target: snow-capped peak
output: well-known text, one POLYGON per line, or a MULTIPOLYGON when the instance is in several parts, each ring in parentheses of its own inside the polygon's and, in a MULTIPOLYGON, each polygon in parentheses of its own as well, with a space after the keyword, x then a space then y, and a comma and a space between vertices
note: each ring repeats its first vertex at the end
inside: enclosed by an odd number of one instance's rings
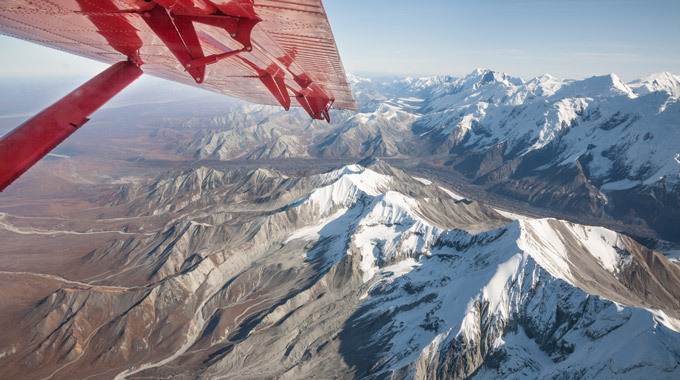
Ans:
POLYGON ((315 190, 311 193, 303 203, 315 206, 322 215, 332 211, 335 206, 347 206, 354 203, 362 194, 372 196, 376 196, 384 192, 388 186, 391 178, 366 168, 357 164, 346 166, 340 169, 320 175, 321 182, 326 185, 315 190))
POLYGON ((575 81, 563 87, 563 90, 567 91, 574 97, 596 97, 607 96, 611 97, 616 96, 625 96, 632 99, 637 97, 637 94, 629 87, 615 74, 611 72, 611 74, 590 77, 581 81, 575 81))
POLYGON ((534 79, 540 82, 542 82, 556 80, 557 78, 547 73, 545 73, 535 78, 534 79))
POLYGON ((680 97, 680 77, 669 72, 661 72, 659 73, 655 73, 643 78, 630 82, 629 87, 633 89, 638 95, 644 95, 655 92, 666 92, 670 94, 674 97, 680 97))
POLYGON ((365 78, 351 73, 346 73, 348 82, 352 85, 355 85, 361 83, 370 83, 373 81, 369 78, 365 78))
MULTIPOLYGON (((502 228, 472 235, 459 230, 436 230, 431 234, 410 234, 417 229, 401 227, 402 235, 377 223, 353 236, 354 243, 363 248, 361 269, 365 269, 364 282, 372 286, 364 310, 369 310, 357 322, 379 316, 387 319, 382 329, 373 334, 375 340, 386 340, 384 371, 390 374, 413 363, 409 378, 427 378, 433 369, 445 370, 453 374, 457 361, 447 360, 450 350, 458 354, 469 348, 473 352, 484 344, 508 353, 511 360, 499 359, 503 368, 496 372, 491 367, 481 366, 481 378, 499 378, 501 374, 515 374, 517 378, 548 377, 553 373, 577 367, 591 375, 611 372, 618 374, 640 367, 647 371, 667 373, 678 370, 677 360, 666 353, 677 350, 678 322, 661 311, 609 301, 622 291, 618 272, 632 263, 632 259, 619 235, 603 228, 582 226, 552 219, 523 218, 502 228), (422 255, 403 258, 395 276, 389 270, 378 270, 374 265, 377 254, 393 248, 395 241, 402 245, 408 236, 414 246, 421 244, 422 255), (592 356, 593 346, 612 344, 617 347, 638 337, 646 345, 623 350, 602 350, 600 356, 592 356), (553 340, 545 339, 547 330, 555 332, 553 340), (422 244, 420 236, 426 237, 433 243, 422 244), (366 273, 377 277, 367 283, 366 273), (523 338, 520 344, 515 340, 514 333, 523 338), (607 367, 615 362, 616 368, 607 367)), ((635 372, 621 378, 637 378, 635 372)))
POLYGON ((463 78, 462 79, 462 84, 467 87, 467 86, 472 85, 476 89, 482 86, 494 83, 502 84, 509 87, 512 86, 518 86, 524 84, 523 80, 519 78, 514 78, 503 72, 498 72, 491 70, 478 68, 463 78))
POLYGON ((528 89, 538 96, 551 96, 557 92, 564 85, 569 82, 554 77, 546 73, 538 77, 531 79, 527 84, 528 89))

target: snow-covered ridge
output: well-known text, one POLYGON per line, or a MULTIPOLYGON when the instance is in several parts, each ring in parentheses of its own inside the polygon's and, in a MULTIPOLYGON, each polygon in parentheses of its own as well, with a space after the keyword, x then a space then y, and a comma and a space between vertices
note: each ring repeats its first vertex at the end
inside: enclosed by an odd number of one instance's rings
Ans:
MULTIPOLYGON (((365 257, 374 257, 364 268, 369 275, 366 280, 379 272, 375 265, 393 264, 401 259, 431 255, 443 246, 464 250, 474 246, 480 248, 502 236, 512 245, 511 251, 527 255, 553 277, 576 287, 583 283, 583 277, 574 275, 572 269, 578 267, 574 260, 581 262, 585 260, 600 271, 616 278, 618 274, 632 259, 626 252, 626 247, 618 233, 602 227, 584 226, 552 219, 536 219, 523 217, 501 229, 476 235, 459 230, 447 230, 436 227, 419 217, 419 201, 390 189, 392 178, 359 165, 351 165, 319 176, 320 182, 326 185, 314 190, 309 196, 296 203, 296 207, 313 207, 320 217, 328 217, 332 211, 343 210, 330 219, 334 219, 352 210, 360 208, 360 212, 352 215, 356 220, 354 238, 355 247, 366 251, 365 257), (377 256, 373 250, 380 246, 377 256)), ((422 179, 413 178, 414 182, 422 183, 422 179)))
MULTIPOLYGON (((452 371, 461 370, 442 359, 453 352, 459 356, 468 355, 466 350, 486 348, 480 355, 502 352, 508 355, 498 368, 481 367, 477 378, 492 378, 504 375, 543 377, 559 373, 609 374, 616 377, 635 378, 641 373, 667 374, 680 372, 680 363, 673 355, 680 354, 680 321, 661 310, 643 308, 634 301, 620 302, 628 296, 609 289, 622 286, 621 277, 633 260, 621 236, 605 228, 579 225, 553 219, 520 218, 501 228, 475 234, 435 227, 418 216, 419 201, 390 188, 390 177, 358 165, 352 165, 320 176, 325 186, 315 190, 296 207, 314 206, 323 211, 319 224, 292 235, 288 240, 331 240, 318 255, 334 256, 331 261, 338 262, 344 257, 357 255, 364 288, 362 310, 352 322, 357 326, 379 318, 389 318, 384 327, 373 335, 374 343, 382 347, 385 361, 381 371, 385 375, 410 367, 408 378, 428 378, 434 369, 452 371), (628 350, 602 349, 635 342, 628 350), (595 356, 588 353, 594 350, 603 353, 595 356)), ((469 367, 475 360, 473 355, 467 359, 469 367)))
POLYGON ((333 206, 342 205, 349 205, 353 203, 363 194, 370 196, 376 196, 386 189, 391 180, 390 177, 380 174, 356 164, 343 167, 335 171, 323 174, 319 176, 322 183, 328 184, 315 190, 305 199, 303 204, 309 204, 318 207, 320 214, 327 213, 333 206))
POLYGON ((410 121, 421 138, 426 139, 419 145, 434 149, 444 144, 446 152, 453 146, 463 150, 483 151, 501 143, 505 143, 504 158, 510 160, 546 148, 555 150, 554 160, 545 167, 553 167, 572 164, 578 160, 589 174, 589 179, 606 190, 618 190, 665 181, 666 185, 680 183, 680 165, 675 158, 680 152, 680 129, 677 124, 677 115, 680 109, 680 76, 669 73, 660 73, 625 84, 616 74, 601 75, 579 80, 558 79, 546 74, 526 82, 501 72, 479 69, 463 77, 438 76, 414 79, 410 78, 382 83, 358 84, 355 91, 363 93, 369 88, 381 98, 375 97, 376 104, 355 117, 363 122, 378 119, 385 120, 389 114, 384 105, 399 105, 396 99, 416 98, 424 101, 414 104, 420 108, 402 107, 400 111, 419 116, 410 121))
MULTIPOLYGON (((316 176, 321 186, 293 205, 302 208, 312 208, 319 217, 327 217, 339 209, 349 210, 361 203, 361 212, 353 216, 359 221, 356 237, 363 239, 357 246, 374 246, 376 241, 380 240, 381 256, 376 257, 380 262, 387 263, 394 262, 396 246, 403 252, 431 255, 431 244, 452 245, 458 248, 475 245, 484 245, 485 241, 500 234, 514 234, 515 249, 527 254, 552 276, 577 287, 584 278, 575 276, 572 272, 574 255, 586 255, 592 264, 616 277, 621 268, 631 262, 631 256, 625 254, 626 248, 619 234, 603 227, 577 225, 550 218, 542 219, 519 217, 516 222, 496 232, 476 235, 458 230, 447 230, 435 227, 420 217, 419 201, 391 189, 393 178, 357 164, 316 176), (373 235, 367 232, 374 227, 381 229, 373 235)), ((432 185, 430 181, 420 178, 412 178, 414 183, 432 185)))
MULTIPOLYGON (((359 165, 350 165, 319 176, 321 183, 326 185, 316 189, 308 196, 295 203, 295 207, 302 210, 311 208, 322 219, 321 223, 293 234, 287 241, 298 239, 316 240, 323 236, 323 227, 339 220, 347 220, 345 227, 352 231, 352 244, 349 251, 340 254, 352 254, 352 249, 359 252, 364 281, 368 281, 382 270, 393 272, 406 270, 415 263, 411 259, 405 267, 402 260, 420 255, 432 241, 438 229, 417 216, 418 201, 390 189, 392 178, 359 165), (393 262, 397 267, 389 268, 393 262)), ((325 234, 338 233, 336 227, 325 234)), ((333 260, 339 260, 340 255, 333 260)))
MULTIPOLYGON (((204 167, 177 174, 174 179, 157 180, 149 189, 173 202, 202 195, 185 213, 151 236, 119 240, 89 257, 98 264, 108 257, 116 268, 99 276, 127 278, 131 269, 156 276, 145 286, 125 287, 59 289, 26 318, 25 326, 36 327, 45 344, 35 341, 35 366, 45 366, 45 357, 65 358, 64 352, 96 361, 105 354, 114 363, 99 372, 125 376, 165 377, 169 367, 174 377, 205 378, 306 378, 322 372, 333 378, 387 378, 428 379, 451 378, 677 378, 680 371, 680 326, 677 321, 678 272, 661 256, 652 257, 632 240, 603 228, 583 226, 552 219, 537 219, 506 214, 507 219, 478 202, 462 201, 433 182, 411 177, 379 160, 369 159, 324 174, 290 179, 273 170, 219 173, 204 167), (130 349, 141 344, 143 352, 163 346, 167 350, 151 357, 130 349), (229 199, 237 193, 239 203, 216 201, 229 199), (92 344, 101 334, 106 344, 92 344), (216 198, 214 203, 204 204, 205 196, 216 198)), ((93 366, 88 360, 81 367, 89 371, 93 366)), ((145 194, 133 199, 147 203, 145 194)))
POLYGON ((637 94, 642 95, 657 92, 664 92, 668 93, 674 97, 680 97, 680 76, 667 72, 659 72, 640 79, 630 82, 629 85, 637 94))
POLYGON ((381 281, 382 291, 372 291, 370 314, 363 315, 357 322, 377 317, 392 310, 408 310, 394 315, 389 329, 382 329, 376 337, 390 336, 387 374, 415 363, 408 378, 421 378, 445 363, 443 359, 453 349, 456 356, 464 356, 466 349, 488 344, 488 352, 503 352, 508 355, 499 368, 487 368, 473 378, 492 378, 513 373, 519 377, 542 378, 557 373, 581 371, 592 375, 606 373, 623 378, 636 378, 641 373, 655 373, 664 378, 666 373, 679 373, 680 363, 673 357, 680 352, 680 324, 660 311, 622 305, 584 291, 582 279, 575 279, 570 271, 577 261, 590 259, 599 266, 598 272, 615 274, 630 258, 616 251, 624 248, 617 234, 605 229, 574 225, 550 219, 525 219, 498 230, 472 235, 459 231, 440 231, 428 252, 402 269, 398 277, 390 277, 387 288, 381 281), (564 245, 565 233, 572 233, 582 239, 585 257, 579 258, 564 245), (570 316, 576 323, 560 321, 559 312, 570 316), (627 350, 603 350, 602 347, 616 347, 627 345, 627 350), (508 331, 506 325, 519 322, 519 326, 508 331), (595 356, 587 354, 594 350, 603 354, 595 356), (413 350, 403 351, 407 345, 413 350), (552 343, 558 348, 547 348, 552 343), (556 331, 551 337, 547 331, 556 331))
POLYGON ((571 239, 581 244, 584 251, 591 255, 603 269, 613 273, 619 270, 622 263, 629 261, 631 257, 623 257, 617 252, 626 249, 617 233, 606 228, 566 224, 553 219, 526 219, 519 222, 522 226, 522 237, 518 241, 518 245, 524 252, 529 252, 536 261, 553 276, 566 281, 576 286, 578 282, 573 276, 568 265, 569 261, 569 250, 564 246, 563 239, 571 239), (559 223, 564 227, 562 231, 557 231, 554 226, 559 223))

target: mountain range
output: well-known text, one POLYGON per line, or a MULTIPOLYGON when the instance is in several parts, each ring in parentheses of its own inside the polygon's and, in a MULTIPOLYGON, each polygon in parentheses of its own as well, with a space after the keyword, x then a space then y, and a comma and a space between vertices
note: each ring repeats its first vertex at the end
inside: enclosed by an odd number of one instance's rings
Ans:
POLYGON ((226 115, 191 120, 179 127, 196 132, 193 141, 179 140, 172 145, 180 154, 201 159, 233 160, 240 159, 275 160, 285 158, 360 158, 368 156, 401 161, 400 166, 452 175, 471 186, 473 193, 480 192, 515 200, 530 206, 564 213, 564 217, 594 223, 626 224, 627 233, 679 242, 680 208, 680 129, 678 125, 680 77, 669 73, 656 74, 627 84, 613 74, 578 80, 562 80, 546 75, 527 81, 502 73, 479 69, 460 79, 448 76, 381 81, 350 76, 360 113, 336 112, 329 127, 307 122, 302 112, 285 113, 273 107, 237 105, 226 115))
MULTIPOLYGON (((5 342, 0 361, 5 374, 13 378, 107 378, 238 379, 265 378, 410 378, 414 379, 511 378, 676 378, 680 370, 680 266, 615 231, 547 218, 534 218, 513 214, 470 200, 425 179, 414 178, 382 161, 368 159, 323 174, 293 177, 268 169, 222 172, 204 167, 167 174, 113 191, 100 200, 108 205, 100 219, 125 223, 125 233, 88 252, 64 276, 52 275, 45 279, 61 285, 17 317, 13 339, 5 342)), ((17 273, 17 284, 23 275, 30 281, 35 275, 17 273)))
POLYGON ((613 74, 578 80, 562 80, 546 75, 527 81, 489 70, 476 70, 461 79, 447 76, 381 80, 350 76, 360 112, 333 112, 330 124, 310 121, 305 112, 202 97, 149 104, 126 100, 126 111, 102 110, 104 117, 69 141, 0 196, 0 377, 19 379, 309 379, 485 379, 678 378, 680 374, 680 224, 679 77, 665 72, 627 83, 613 74), (93 143, 111 135, 108 146, 93 143))

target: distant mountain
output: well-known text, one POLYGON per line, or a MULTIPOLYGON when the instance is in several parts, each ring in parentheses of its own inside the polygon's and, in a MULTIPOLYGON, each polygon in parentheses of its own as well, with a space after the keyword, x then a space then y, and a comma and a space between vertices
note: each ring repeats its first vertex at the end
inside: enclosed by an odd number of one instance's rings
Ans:
MULTIPOLYGON (((664 89, 639 95, 614 74, 577 81, 561 81, 549 76, 542 76, 525 83, 521 79, 490 71, 478 70, 461 79, 447 77, 406 80, 385 85, 388 95, 397 112, 410 112, 419 116, 412 129, 421 139, 427 141, 429 153, 461 153, 490 150, 499 144, 504 144, 503 161, 510 161, 550 149, 554 150, 548 160, 533 168, 573 165, 578 160, 584 161, 590 178, 598 186, 613 189, 631 188, 636 185, 657 183, 662 178, 669 184, 676 184, 679 180, 678 172, 680 165, 675 159, 680 134, 675 116, 680 107, 669 79, 664 89), (420 107, 414 112, 407 107, 399 106, 399 101, 405 101, 407 96, 420 99, 420 107)), ((378 107, 370 113, 355 116, 366 124, 385 113, 378 107)), ((660 77, 677 78, 667 73, 660 77)), ((637 88, 647 88, 639 83, 637 88)))
POLYGON ((614 74, 593 77, 582 80, 562 80, 544 74, 527 82, 503 73, 479 69, 462 78, 446 76, 380 82, 350 76, 360 113, 335 112, 331 126, 307 123, 302 114, 261 107, 243 120, 226 120, 218 126, 206 119, 202 131, 192 143, 179 144, 178 151, 194 157, 227 160, 243 157, 260 160, 287 157, 355 157, 412 158, 423 166, 432 165, 464 175, 472 183, 487 191, 520 200, 535 206, 598 218, 612 218, 632 226, 650 227, 666 239, 680 241, 680 177, 679 76, 663 72, 627 84, 614 74))
POLYGON ((643 95, 656 92, 664 92, 669 94, 676 98, 680 96, 680 76, 667 72, 653 74, 644 78, 633 81, 628 85, 638 94, 643 95))
MULTIPOLYGON (((475 182, 485 186, 489 191, 511 196, 536 205, 569 211, 582 210, 595 215, 606 212, 630 223, 647 223, 668 238, 679 240, 680 235, 675 227, 680 224, 679 150, 680 134, 677 115, 680 110, 677 94, 677 77, 666 74, 660 75, 665 81, 647 79, 628 86, 613 74, 579 81, 560 81, 546 75, 526 83, 503 74, 487 71, 474 73, 464 78, 436 84, 437 92, 433 97, 428 80, 410 86, 425 95, 424 115, 413 125, 413 130, 426 144, 429 154, 451 154, 448 164, 475 182)), ((422 150, 410 153, 423 156, 422 150)))
MULTIPOLYGON (((34 305, 26 305, 25 316, 14 328, 25 333, 4 338, 0 365, 8 378, 82 378, 86 377, 203 379, 304 378, 319 376, 342 379, 404 378, 409 379, 573 378, 672 379, 680 376, 680 267, 629 238, 603 228, 509 214, 466 199, 425 179, 415 179, 382 161, 369 158, 323 174, 291 177, 269 169, 222 172, 203 167, 164 175, 109 192, 108 200, 138 231, 95 247, 78 263, 88 278, 66 283, 34 305)), ((114 221, 123 216, 110 214, 114 221)))

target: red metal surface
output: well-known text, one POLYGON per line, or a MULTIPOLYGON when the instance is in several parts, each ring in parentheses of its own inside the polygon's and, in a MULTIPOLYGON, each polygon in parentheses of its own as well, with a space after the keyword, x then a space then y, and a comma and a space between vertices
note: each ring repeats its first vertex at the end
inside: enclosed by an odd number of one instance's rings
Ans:
POLYGON ((88 121, 87 117, 141 75, 142 71, 136 64, 129 62, 118 62, 34 117, 15 129, 0 140, 0 192, 60 143, 88 121))
POLYGON ((242 17, 238 17, 226 15, 220 13, 220 14, 204 16, 200 15, 186 16, 184 17, 189 17, 192 21, 225 29, 233 39, 242 44, 248 51, 252 50, 251 33, 256 24, 262 20, 242 17))
POLYGON ((332 105, 334 100, 329 98, 327 95, 317 88, 313 88, 302 91, 306 93, 296 93, 296 98, 298 102, 308 113, 313 119, 325 120, 330 122, 330 117, 328 112, 332 105))
POLYGON ((291 103, 290 96, 284 82, 283 76, 272 76, 271 74, 264 72, 260 77, 261 81, 278 101, 285 110, 289 110, 291 103))
POLYGON ((155 2, 172 12, 199 14, 211 14, 216 12, 217 8, 208 1, 198 0, 156 0, 155 2))
POLYGON ((96 6, 86 0, 77 0, 77 2, 88 18, 96 28, 98 33, 105 38, 110 47, 127 57, 135 57, 135 62, 139 63, 138 53, 142 46, 142 41, 139 37, 135 28, 127 21, 125 16, 120 14, 103 14, 99 11, 104 8, 110 12, 115 12, 119 10, 111 0, 100 0, 96 6))
POLYGON ((197 65, 192 67, 188 64, 194 60, 205 57, 194 28, 193 23, 185 19, 172 18, 167 10, 159 6, 155 6, 152 10, 141 13, 142 18, 153 32, 159 37, 182 66, 197 83, 203 83, 205 72, 205 65, 201 66, 197 65))
POLYGON ((143 63, 145 73, 259 103, 275 105, 286 104, 286 95, 302 100, 301 104, 313 117, 326 119, 327 108, 352 109, 356 108, 321 0, 158 0, 150 2, 142 0, 1 0, 0 5, 0 33, 24 39, 108 63, 113 63, 128 59, 143 63), (165 27, 152 27, 142 15, 147 11, 156 12, 155 7, 166 12, 165 27), (212 56, 223 58, 211 64, 187 69, 186 64, 194 60, 212 56), (221 55, 242 49, 250 44, 253 50, 226 57, 221 55), (195 77, 203 78, 200 84, 196 83, 195 77), (263 71, 272 77, 263 79, 263 71))
POLYGON ((186 66, 189 67, 203 66, 213 64, 223 59, 225 59, 240 53, 248 51, 246 48, 242 49, 224 53, 220 54, 216 54, 201 58, 195 59, 189 62, 186 66))

